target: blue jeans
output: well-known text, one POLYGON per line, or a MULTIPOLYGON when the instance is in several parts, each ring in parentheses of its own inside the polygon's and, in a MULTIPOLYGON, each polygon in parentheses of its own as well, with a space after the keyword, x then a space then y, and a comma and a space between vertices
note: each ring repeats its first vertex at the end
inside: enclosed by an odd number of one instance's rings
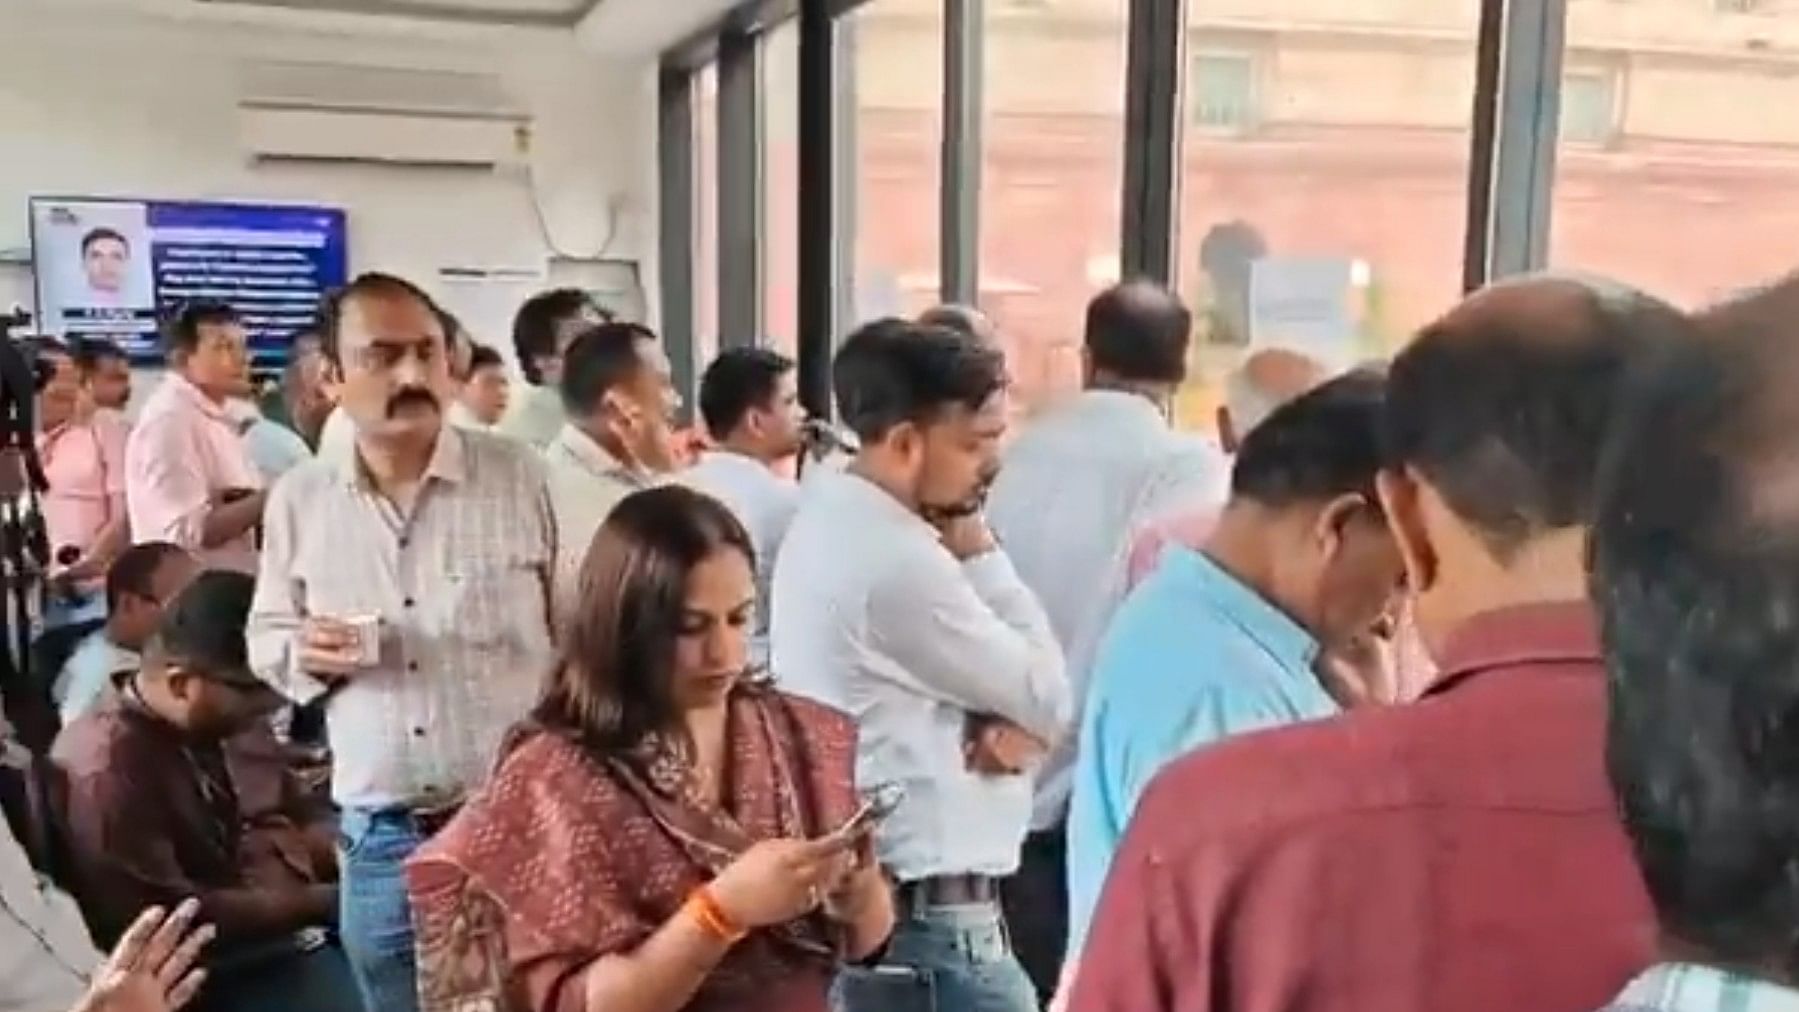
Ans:
POLYGON ((844 967, 833 986, 832 1003, 836 1012, 1034 1012, 1039 1008, 1035 989, 1012 950, 1006 925, 997 903, 926 907, 908 911, 898 923, 886 953, 877 967, 844 967))
POLYGON ((343 946, 364 1005, 371 1012, 418 1012, 414 935, 403 864, 424 841, 411 815, 404 811, 345 808, 340 816, 339 851, 341 871, 340 930, 343 946))

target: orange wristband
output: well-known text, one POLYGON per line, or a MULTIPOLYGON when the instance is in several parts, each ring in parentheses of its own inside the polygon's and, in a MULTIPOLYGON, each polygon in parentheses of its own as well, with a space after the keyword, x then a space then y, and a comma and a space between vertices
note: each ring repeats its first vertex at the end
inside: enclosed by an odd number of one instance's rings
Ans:
POLYGON ((683 907, 703 929, 728 945, 732 945, 743 939, 748 932, 734 923, 724 911, 709 887, 703 886, 693 891, 683 907))

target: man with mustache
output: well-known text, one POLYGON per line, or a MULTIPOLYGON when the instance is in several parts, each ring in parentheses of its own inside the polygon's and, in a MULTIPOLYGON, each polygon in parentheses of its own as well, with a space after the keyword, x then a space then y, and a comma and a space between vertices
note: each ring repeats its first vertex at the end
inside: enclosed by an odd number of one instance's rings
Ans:
POLYGON ((879 859, 895 882, 901 921, 880 967, 848 969, 839 979, 839 1008, 852 1012, 892 1009, 901 992, 932 989, 938 1007, 976 1012, 1027 1012, 1038 1007, 1035 989, 1015 956, 999 903, 999 883, 1016 871, 1032 808, 1032 779, 1004 760, 1007 736, 1051 743, 1064 732, 1072 705, 1061 650, 1043 609, 997 544, 981 513, 995 475, 1007 416, 1004 361, 998 350, 958 331, 888 319, 865 326, 844 343, 833 365, 839 414, 861 443, 846 471, 823 471, 803 487, 801 503, 775 564, 771 637, 774 677, 784 688, 840 707, 859 719, 858 777, 864 788, 889 782, 905 789, 905 799, 875 833, 879 859))
POLYGON ((511 439, 446 425, 445 409, 453 396, 452 345, 443 314, 420 288, 392 275, 364 274, 326 302, 320 324, 323 351, 339 383, 340 403, 353 423, 355 439, 291 470, 270 494, 265 549, 248 632, 252 668, 300 704, 323 699, 334 756, 332 794, 341 811, 341 935, 367 1009, 394 1012, 417 1009, 414 950, 402 865, 407 857, 454 814, 466 792, 484 777, 508 726, 524 716, 552 659, 550 608, 555 532, 542 463, 530 448, 511 439))

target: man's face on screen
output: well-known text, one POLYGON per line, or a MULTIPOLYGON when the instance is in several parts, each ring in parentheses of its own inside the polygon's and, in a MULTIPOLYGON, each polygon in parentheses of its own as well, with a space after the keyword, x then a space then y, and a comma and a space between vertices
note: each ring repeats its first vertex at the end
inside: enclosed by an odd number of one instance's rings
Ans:
POLYGON ((123 289, 129 260, 129 250, 124 242, 110 237, 99 237, 89 242, 83 253, 83 266, 89 286, 96 291, 116 293, 123 289))

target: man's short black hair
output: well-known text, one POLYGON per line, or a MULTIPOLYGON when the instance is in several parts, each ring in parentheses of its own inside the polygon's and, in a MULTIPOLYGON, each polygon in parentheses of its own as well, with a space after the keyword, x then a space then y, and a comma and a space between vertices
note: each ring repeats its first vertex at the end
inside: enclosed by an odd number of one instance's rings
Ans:
POLYGON ((1609 675, 1608 768, 1663 934, 1698 961, 1791 978, 1799 973, 1799 873, 1799 543, 1799 402, 1792 393, 1799 368, 1788 317, 1763 321, 1774 326, 1671 343, 1656 348, 1617 396, 1618 410, 1602 462, 1592 534, 1590 592, 1599 609, 1609 675))
POLYGON ((90 376, 104 363, 110 361, 129 362, 128 357, 122 348, 108 339, 93 337, 79 337, 71 339, 71 357, 78 370, 85 376, 90 376))
POLYGON ((543 378, 536 365, 536 358, 556 355, 558 346, 558 332, 564 322, 584 312, 596 313, 604 322, 612 322, 613 316, 602 309, 586 292, 576 288, 558 288, 539 293, 523 303, 517 312, 513 323, 512 338, 521 371, 529 384, 542 385, 543 378))
POLYGON ((723 350, 705 370, 700 384, 699 405, 702 419, 713 440, 725 440, 752 409, 769 406, 778 393, 781 379, 795 368, 794 361, 774 349, 737 347, 723 350))
POLYGON ((1277 408, 1245 437, 1234 459, 1231 478, 1232 496, 1276 509, 1305 502, 1322 502, 1347 494, 1361 494, 1377 507, 1375 483, 1385 461, 1381 431, 1387 381, 1377 370, 1358 370, 1331 380, 1277 408))
POLYGON ((976 411, 1007 384, 1004 357, 997 349, 958 331, 897 319, 884 319, 863 326, 846 339, 833 361, 833 384, 839 415, 865 446, 884 437, 892 429, 903 422, 928 423, 943 411, 959 405, 976 411))
POLYGON ((504 367, 503 358, 497 350, 487 345, 477 342, 472 342, 470 357, 470 371, 471 375, 480 369, 494 367, 504 367))
POLYGON ((560 389, 564 408, 571 416, 585 417, 591 414, 606 393, 630 381, 646 363, 641 344, 657 342, 656 334, 644 326, 632 323, 611 322, 592 326, 580 333, 569 345, 564 358, 560 389))
POLYGON ((83 237, 80 244, 80 252, 84 257, 93 245, 99 242, 108 240, 115 241, 125 247, 129 254, 131 243, 122 233, 110 227, 101 226, 88 231, 83 237))
POLYGON ((1178 296, 1152 281, 1127 281, 1103 291, 1091 301, 1086 312, 1085 343, 1091 367, 1121 380, 1174 385, 1185 379, 1193 316, 1178 296))
POLYGON ((1638 293, 1565 281, 1549 294, 1566 303, 1552 319, 1544 313, 1494 310, 1450 315, 1427 327, 1392 363, 1388 377, 1386 436, 1390 461, 1418 472, 1441 493, 1450 509, 1479 533, 1495 560, 1508 563, 1526 542, 1548 532, 1583 526, 1590 520, 1598 458, 1618 387, 1631 361, 1652 338, 1685 325, 1677 312, 1638 293))
POLYGON ((109 612, 116 611, 127 595, 148 600, 155 599, 154 579, 166 560, 186 555, 186 551, 178 545, 164 541, 150 541, 129 546, 112 561, 107 572, 104 591, 109 612))
POLYGON ((164 609, 156 635, 156 645, 162 656, 190 667, 195 673, 221 680, 244 683, 251 679, 245 632, 255 590, 255 578, 235 570, 210 570, 200 573, 164 609))
POLYGON ((165 351, 171 356, 191 354, 199 348, 202 326, 242 325, 242 315, 231 305, 222 301, 202 300, 182 304, 165 323, 163 337, 165 351))
POLYGON ((327 294, 321 302, 315 325, 321 352, 329 362, 341 366, 340 349, 342 319, 345 306, 355 299, 371 297, 396 297, 414 300, 427 309, 437 320, 444 333, 444 349, 447 353, 454 345, 456 320, 444 311, 430 295, 414 283, 398 276, 380 272, 367 272, 357 276, 344 286, 327 294))

